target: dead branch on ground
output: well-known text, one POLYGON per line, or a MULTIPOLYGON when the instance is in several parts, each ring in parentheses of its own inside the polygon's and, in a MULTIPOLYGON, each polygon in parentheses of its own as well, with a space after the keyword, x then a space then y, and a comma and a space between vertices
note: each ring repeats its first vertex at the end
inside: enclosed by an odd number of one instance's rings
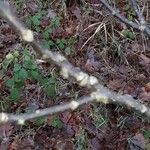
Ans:
MULTIPOLYGON (((9 5, 4 2, 0 2, 0 15, 8 21, 12 26, 21 36, 24 42, 28 43, 32 46, 35 51, 41 58, 49 62, 51 62, 57 65, 61 69, 61 73, 65 79, 73 78, 78 82, 80 86, 82 86, 86 87, 91 90, 91 94, 89 96, 83 97, 76 101, 72 101, 64 104, 62 105, 53 106, 45 109, 36 110, 35 112, 31 113, 26 113, 17 115, 15 114, 11 114, 3 112, 0 113, 0 122, 2 123, 12 121, 16 121, 21 124, 22 124, 27 120, 35 118, 40 116, 44 116, 54 114, 56 113, 65 111, 69 109, 74 110, 80 106, 81 105, 86 104, 93 101, 104 103, 104 104, 113 103, 126 106, 127 107, 140 112, 150 118, 150 108, 145 105, 140 103, 140 102, 129 95, 121 95, 112 91, 100 84, 97 78, 86 73, 80 70, 80 68, 75 67, 71 64, 69 62, 63 55, 58 52, 54 52, 50 50, 41 48, 41 45, 36 42, 33 35, 33 32, 24 26, 24 24, 19 21, 13 12, 10 8, 9 5)), ((129 22, 125 19, 121 17, 118 13, 114 12, 110 6, 103 0, 101 0, 106 7, 110 9, 116 17, 128 24, 136 29, 142 30, 140 28, 141 26, 137 24, 129 22)), ((144 25, 144 31, 149 34, 150 31, 144 25)))

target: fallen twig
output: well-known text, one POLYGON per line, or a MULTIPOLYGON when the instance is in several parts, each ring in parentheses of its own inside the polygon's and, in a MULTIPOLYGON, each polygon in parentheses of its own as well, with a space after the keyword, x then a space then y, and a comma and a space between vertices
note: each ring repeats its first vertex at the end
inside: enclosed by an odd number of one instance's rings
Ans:
POLYGON ((70 109, 74 110, 75 109, 79 106, 95 100, 98 102, 101 102, 106 104, 109 103, 115 103, 119 104, 124 105, 130 108, 138 111, 144 114, 148 117, 150 118, 150 108, 134 99, 129 95, 121 95, 111 91, 99 83, 97 78, 86 73, 77 68, 70 64, 68 60, 61 54, 58 52, 54 52, 47 49, 43 49, 35 40, 33 34, 33 32, 24 26, 17 18, 8 5, 3 2, 0 2, 0 15, 6 19, 12 26, 21 36, 24 41, 32 45, 36 53, 40 55, 42 59, 44 59, 49 62, 52 62, 61 68, 61 73, 64 77, 68 79, 73 77, 79 84, 81 86, 87 87, 87 88, 91 90, 91 94, 89 96, 81 98, 77 101, 72 101, 68 103, 61 105, 53 106, 45 109, 37 110, 36 112, 32 113, 26 113, 18 115, 5 113, 3 112, 0 113, 0 122, 17 121, 19 122, 17 123, 24 123, 25 120, 27 120, 41 116, 43 116, 60 112, 70 109))
POLYGON ((131 2, 133 5, 133 7, 138 16, 140 20, 140 24, 138 24, 132 21, 130 21, 119 13, 119 11, 109 5, 109 3, 105 0, 99 0, 110 12, 113 16, 114 16, 120 21, 123 23, 124 23, 129 26, 137 30, 145 33, 150 37, 150 29, 148 25, 146 23, 143 17, 139 11, 137 7, 136 1, 135 0, 131 0, 131 2))

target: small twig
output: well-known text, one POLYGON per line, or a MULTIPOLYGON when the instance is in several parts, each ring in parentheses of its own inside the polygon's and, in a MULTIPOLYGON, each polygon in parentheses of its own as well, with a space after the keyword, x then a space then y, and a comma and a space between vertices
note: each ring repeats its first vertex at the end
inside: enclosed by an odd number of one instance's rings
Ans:
POLYGON ((93 98, 89 96, 90 97, 86 97, 80 98, 80 99, 76 101, 72 101, 67 103, 58 105, 43 109, 37 110, 35 112, 31 113, 26 113, 17 115, 13 114, 5 113, 4 112, 0 113, 0 123, 13 122, 15 121, 19 123, 17 124, 24 124, 25 121, 39 117, 44 116, 50 115, 62 112, 71 109, 69 110, 74 110, 79 107, 78 106, 94 101, 94 99, 93 98))
POLYGON ((95 32, 93 32, 95 33, 91 35, 85 42, 80 49, 81 51, 85 45, 98 33, 101 29, 103 26, 104 28, 104 23, 101 23, 97 28, 95 32))
POLYGON ((146 25, 146 22, 142 14, 139 9, 136 1, 134 0, 130 0, 133 8, 139 20, 141 25, 146 25))
POLYGON ((120 21, 133 28, 139 31, 141 31, 145 33, 150 37, 150 28, 145 24, 141 24, 137 25, 139 24, 132 22, 134 21, 130 21, 119 13, 116 9, 110 6, 106 0, 100 0, 100 1, 110 12, 113 16, 114 16, 120 21))

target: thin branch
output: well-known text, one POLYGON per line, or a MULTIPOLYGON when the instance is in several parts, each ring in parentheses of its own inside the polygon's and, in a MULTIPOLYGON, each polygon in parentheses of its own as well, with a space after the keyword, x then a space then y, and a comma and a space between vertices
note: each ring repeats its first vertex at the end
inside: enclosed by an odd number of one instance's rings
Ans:
POLYGON ((133 8, 140 22, 140 24, 145 25, 146 25, 146 22, 143 16, 138 7, 138 5, 136 1, 137 0, 130 0, 133 8))
POLYGON ((78 106, 94 101, 95 100, 91 97, 86 96, 81 98, 76 101, 72 101, 67 103, 58 105, 43 109, 37 110, 34 112, 30 113, 26 113, 17 115, 9 113, 3 113, 5 112, 0 113, 0 123, 13 122, 15 121, 16 122, 19 124, 24 124, 25 121, 39 117, 43 116, 52 115, 58 113, 63 112, 67 110, 74 110, 79 107, 78 106))
POLYGON ((150 28, 145 24, 141 24, 137 25, 139 24, 132 22, 134 21, 130 21, 119 13, 116 9, 110 6, 106 0, 99 0, 110 12, 113 16, 114 16, 120 21, 133 28, 139 31, 141 31, 145 33, 150 37, 150 28))
POLYGON ((71 64, 69 62, 63 55, 58 52, 54 52, 47 49, 43 49, 35 40, 33 34, 33 32, 27 28, 19 21, 15 15, 11 10, 8 5, 2 2, 0 2, 0 15, 4 17, 12 26, 17 32, 19 32, 23 40, 28 43, 31 44, 37 54, 39 54, 41 57, 49 62, 52 62, 61 68, 61 73, 64 77, 65 78, 70 79, 68 78, 73 78, 78 82, 80 86, 82 86, 86 87, 91 90, 91 93, 89 97, 81 98, 80 100, 67 103, 61 106, 56 106, 45 109, 39 110, 34 113, 29 114, 27 113, 19 115, 9 114, 5 113, 1 113, 0 121, 4 122, 9 121, 19 121, 20 124, 26 120, 37 117, 64 111, 68 109, 74 109, 83 104, 96 100, 97 102, 101 102, 106 104, 109 103, 114 103, 118 104, 125 105, 125 106, 138 111, 144 114, 148 117, 150 118, 150 108, 134 99, 129 95, 121 95, 109 90, 109 89, 103 86, 99 83, 97 78, 86 73, 81 71, 80 68, 76 68, 71 64))

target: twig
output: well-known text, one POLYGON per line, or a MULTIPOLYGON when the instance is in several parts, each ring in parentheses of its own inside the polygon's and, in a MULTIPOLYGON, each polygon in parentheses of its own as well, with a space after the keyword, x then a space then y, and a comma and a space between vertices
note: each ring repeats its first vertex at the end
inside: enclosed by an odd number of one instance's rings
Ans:
POLYGON ((79 107, 78 106, 94 101, 95 100, 91 97, 86 96, 86 97, 81 98, 77 101, 72 101, 64 104, 58 105, 43 109, 37 110, 35 112, 31 113, 26 113, 17 115, 13 114, 3 113, 5 112, 0 113, 0 123, 12 122, 16 121, 19 124, 24 124, 25 121, 39 117, 44 116, 50 115, 58 113, 63 112, 70 109, 70 110, 74 110, 79 107))
POLYGON ((81 51, 85 45, 98 33, 101 29, 103 26, 104 28, 104 23, 101 23, 97 28, 95 32, 93 32, 95 33, 91 35, 85 42, 80 49, 81 51))
POLYGON ((141 12, 139 11, 137 3, 135 0, 130 0, 133 8, 139 20, 141 25, 146 25, 146 22, 141 12))
POLYGON ((141 24, 137 25, 139 24, 132 22, 134 21, 130 21, 119 13, 116 9, 110 6, 106 0, 100 0, 101 3, 109 10, 111 14, 117 18, 119 20, 129 26, 139 31, 141 31, 145 33, 150 37, 150 28, 145 24, 141 24))
POLYGON ((72 101, 72 102, 61 105, 55 106, 48 108, 35 111, 37 112, 31 113, 27 113, 18 115, 5 113, 0 113, 0 121, 3 122, 13 121, 17 121, 20 123, 24 123, 25 120, 31 119, 36 117, 43 116, 60 112, 70 109, 74 110, 75 109, 79 106, 83 104, 85 104, 94 100, 107 104, 108 103, 115 103, 124 105, 130 108, 138 111, 144 114, 148 117, 150 118, 150 108, 149 108, 145 105, 140 103, 129 95, 121 95, 111 91, 99 83, 97 78, 81 71, 79 68, 76 68, 72 65, 69 62, 63 55, 58 52, 54 52, 47 49, 43 49, 35 40, 33 34, 33 32, 24 26, 17 18, 8 5, 2 2, 0 2, 0 15, 6 19, 12 26, 17 32, 19 32, 23 40, 28 43, 32 45, 36 53, 40 55, 41 57, 49 62, 52 62, 61 68, 61 73, 64 77, 68 79, 73 77, 79 84, 81 86, 87 87, 87 88, 91 90, 91 92, 90 96, 81 98, 77 101, 72 101))

